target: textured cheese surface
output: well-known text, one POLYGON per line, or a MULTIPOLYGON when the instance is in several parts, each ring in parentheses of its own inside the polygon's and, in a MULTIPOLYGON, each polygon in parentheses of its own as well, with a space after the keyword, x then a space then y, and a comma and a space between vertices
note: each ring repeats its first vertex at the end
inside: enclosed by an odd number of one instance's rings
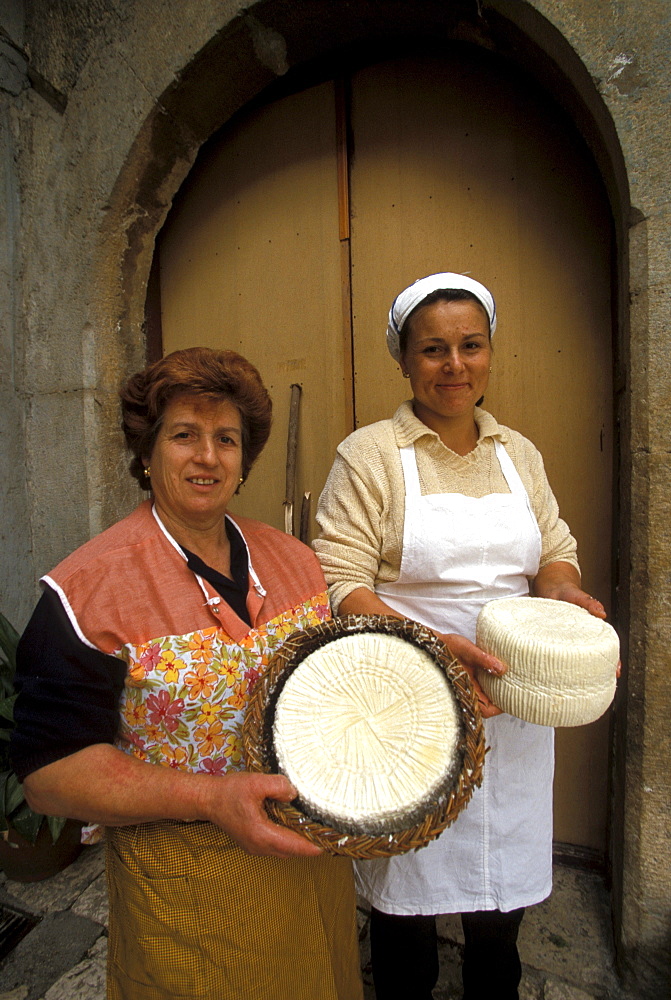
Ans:
POLYGON ((503 676, 497 678, 480 670, 478 679, 485 692, 501 710, 524 720, 547 726, 579 726, 594 721, 604 713, 614 698, 620 642, 613 627, 573 604, 540 598, 523 597, 491 601, 481 611, 477 621, 476 643, 484 650, 498 657, 509 668, 503 676))
POLYGON ((459 711, 450 685, 429 654, 397 636, 373 632, 340 637, 307 656, 289 676, 277 700, 273 732, 275 751, 280 769, 293 783, 307 812, 339 830, 376 833, 403 829, 422 818, 418 814, 445 783, 454 768, 460 730, 459 711))

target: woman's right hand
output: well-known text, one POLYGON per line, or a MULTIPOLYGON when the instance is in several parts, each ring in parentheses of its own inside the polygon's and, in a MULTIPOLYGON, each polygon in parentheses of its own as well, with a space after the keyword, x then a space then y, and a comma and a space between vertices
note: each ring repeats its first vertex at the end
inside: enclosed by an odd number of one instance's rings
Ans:
POLYGON ((221 776, 195 774, 144 762, 108 744, 95 744, 44 766, 26 777, 24 787, 29 805, 37 811, 113 826, 121 826, 172 819, 182 821, 206 820, 218 825, 240 846, 251 854, 284 857, 321 855, 320 849, 302 836, 272 821, 265 810, 266 798, 289 802, 296 797, 297 791, 284 776, 246 772, 228 772, 221 776))
POLYGON ((506 672, 506 666, 494 656, 486 653, 465 637, 457 634, 443 634, 437 633, 453 655, 465 669, 471 679, 483 718, 489 718, 503 713, 493 703, 482 689, 477 679, 477 669, 483 670, 495 676, 499 676, 506 672))
POLYGON ((268 855, 282 857, 317 856, 322 853, 318 847, 300 835, 272 821, 266 812, 264 803, 267 798, 288 803, 297 796, 297 791, 284 775, 243 772, 229 772, 220 777, 213 777, 209 783, 204 807, 207 819, 219 826, 243 849, 253 855, 268 855))
MULTIPOLYGON (((457 634, 434 633, 447 645, 451 652, 460 662, 471 678, 478 700, 482 717, 487 718, 503 713, 491 701, 479 685, 476 675, 476 667, 497 676, 503 674, 506 669, 505 665, 495 657, 486 653, 465 637, 457 634)), ((356 589, 344 598, 339 607, 338 614, 390 615, 405 620, 406 616, 389 607, 374 593, 362 587, 356 589)))

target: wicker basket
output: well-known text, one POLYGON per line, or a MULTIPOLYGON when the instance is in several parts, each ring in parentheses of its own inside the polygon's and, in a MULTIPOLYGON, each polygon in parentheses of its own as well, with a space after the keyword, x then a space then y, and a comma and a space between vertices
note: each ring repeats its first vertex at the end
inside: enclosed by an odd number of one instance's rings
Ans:
POLYGON ((470 799, 475 787, 481 785, 485 751, 484 730, 474 690, 467 674, 432 631, 419 624, 389 616, 369 616, 349 615, 294 633, 273 657, 267 669, 256 685, 247 708, 243 729, 243 740, 247 767, 250 771, 276 773, 278 769, 273 747, 272 731, 275 704, 285 681, 306 656, 322 646, 346 635, 369 632, 395 635, 425 651, 443 671, 452 689, 460 714, 461 732, 457 750, 461 760, 454 779, 436 798, 421 821, 406 829, 382 835, 350 834, 339 831, 314 820, 297 808, 295 800, 291 805, 268 799, 266 806, 271 817, 277 822, 298 832, 327 852, 361 859, 392 856, 425 846, 454 821, 470 799))

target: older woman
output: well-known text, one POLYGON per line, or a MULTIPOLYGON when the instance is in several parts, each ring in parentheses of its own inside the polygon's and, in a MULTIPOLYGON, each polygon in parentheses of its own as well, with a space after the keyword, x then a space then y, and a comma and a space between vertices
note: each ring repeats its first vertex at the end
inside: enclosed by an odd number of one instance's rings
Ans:
POLYGON ((129 516, 73 553, 41 580, 45 591, 20 643, 13 760, 31 805, 39 810, 106 825, 110 905, 108 996, 114 1000, 165 1000, 202 997, 210 1000, 353 999, 361 996, 352 874, 347 860, 326 857, 301 837, 268 821, 264 799, 290 800, 296 793, 285 777, 244 773, 240 732, 248 694, 271 654, 294 629, 309 626, 329 616, 325 582, 314 554, 298 541, 263 524, 226 514, 227 505, 245 479, 270 434, 271 402, 256 369, 236 353, 196 348, 171 354, 128 380, 121 393, 124 433, 132 455, 131 472, 152 495, 129 516))
MULTIPOLYGON (((476 666, 497 673, 504 665, 474 646, 476 616, 485 602, 528 593, 530 580, 534 595, 572 602, 603 618, 604 606, 581 590, 575 543, 560 516, 537 449, 518 433, 503 426, 480 407, 491 369, 496 313, 492 294, 479 282, 459 274, 441 273, 421 279, 398 295, 390 310, 387 345, 411 385, 413 398, 400 406, 393 418, 357 430, 341 444, 317 511, 322 534, 315 544, 337 613, 389 614, 414 619, 434 629, 473 675, 476 666)), ((551 890, 553 731, 499 713, 475 682, 485 722, 488 753, 482 786, 453 826, 419 853, 357 864, 358 886, 372 905, 371 934, 373 972, 378 1000, 428 1000, 438 975, 435 913, 461 913, 465 939, 463 974, 465 1000, 516 999, 521 972, 516 942, 524 908, 545 898, 551 890)))

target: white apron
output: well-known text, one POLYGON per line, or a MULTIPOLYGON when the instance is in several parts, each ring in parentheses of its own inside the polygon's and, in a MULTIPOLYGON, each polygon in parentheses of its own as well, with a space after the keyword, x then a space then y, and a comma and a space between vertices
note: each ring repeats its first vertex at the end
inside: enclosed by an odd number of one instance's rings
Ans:
MULTIPOLYGON (((436 914, 491 909, 506 911, 539 902, 550 894, 552 874, 552 785, 554 765, 554 731, 503 714, 484 721, 487 745, 483 782, 455 823, 422 850, 394 858, 357 862, 357 889, 380 911, 399 914, 436 914)), ((528 594, 528 579, 538 572, 541 549, 540 532, 523 483, 503 445, 495 441, 496 454, 511 493, 472 498, 457 493, 422 496, 413 444, 400 450, 406 486, 403 549, 399 580, 375 588, 379 597, 396 610, 442 633, 458 633, 474 641, 476 620, 481 607, 489 600, 528 594)))

